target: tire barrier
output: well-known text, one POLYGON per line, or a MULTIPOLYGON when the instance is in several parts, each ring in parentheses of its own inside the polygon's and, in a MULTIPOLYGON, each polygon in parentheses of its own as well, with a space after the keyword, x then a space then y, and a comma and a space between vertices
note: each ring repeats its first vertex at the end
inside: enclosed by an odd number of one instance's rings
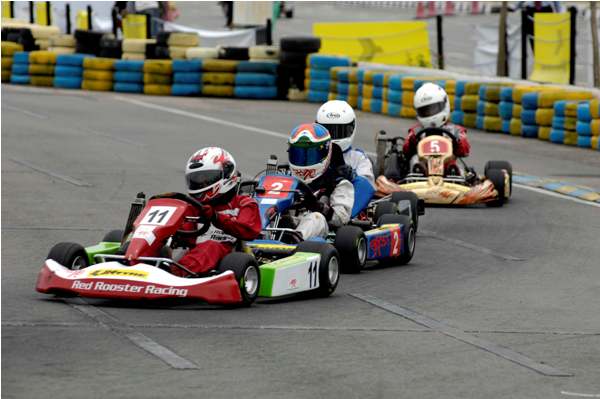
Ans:
POLYGON ((157 58, 156 55, 156 40, 152 39, 124 39, 122 42, 122 54, 120 58, 127 60, 138 60, 153 59, 157 58))
POLYGON ((173 84, 171 90, 171 95, 182 96, 200 95, 202 91, 202 61, 197 59, 195 60, 174 60, 172 64, 173 74, 173 84))
POLYGON ((202 60, 202 81, 201 94, 206 96, 229 97, 233 97, 234 95, 235 72, 240 61, 230 60, 206 59, 208 60, 202 60))
POLYGON ((36 44, 30 28, 24 26, 22 27, 15 26, 11 27, 2 26, 2 42, 9 42, 19 44, 22 48, 19 50, 13 51, 9 54, 5 54, 5 48, 2 49, 2 55, 8 55, 12 54, 17 51, 28 51, 26 52, 37 50, 39 49, 36 44))
POLYGON ((74 37, 76 42, 75 47, 75 52, 78 53, 89 54, 99 56, 101 48, 100 43, 105 33, 99 32, 80 30, 75 30, 74 37))
MULTIPOLYGON (((342 100, 348 102, 352 107, 356 108, 358 104, 359 89, 358 78, 358 68, 354 67, 332 67, 329 72, 331 82, 328 100, 342 100)), ((321 71, 317 70, 308 72, 309 76, 312 76, 312 73, 321 71)))
POLYGON ((64 35, 60 35, 54 36, 49 39, 49 46, 48 50, 53 52, 57 54, 71 54, 75 53, 76 41, 73 35, 64 35))
MULTIPOLYGON (((281 98, 289 97, 289 90, 294 89, 302 91, 306 90, 305 83, 306 76, 305 71, 307 65, 307 58, 309 54, 318 52, 321 46, 321 42, 319 38, 315 37, 288 37, 280 39, 280 52, 279 56, 280 68, 280 73, 279 94, 281 98)), ((315 97, 324 98, 328 98, 322 92, 317 95, 307 96, 312 101, 316 101, 315 97)))
POLYGON ((239 98, 274 99, 278 97, 277 74, 277 65, 269 62, 251 61, 241 61, 237 66, 237 73, 235 76, 235 82, 234 96, 239 98))
POLYGON ((122 40, 107 36, 103 36, 100 42, 100 51, 99 55, 100 57, 121 59, 122 55, 122 40))
POLYGON ((576 104, 576 116, 577 120, 575 129, 577 136, 577 141, 576 145, 580 147, 585 147, 600 150, 600 100, 595 99, 588 101, 583 101, 576 104))
POLYGON ((325 102, 329 99, 330 85, 333 90, 336 90, 337 85, 335 82, 332 86, 332 81, 330 78, 330 70, 334 67, 349 67, 352 63, 350 57, 332 56, 316 54, 312 54, 308 56, 308 68, 306 69, 305 76, 304 86, 308 91, 308 101, 313 102, 325 102), (320 79, 311 79, 311 71, 320 71, 321 76, 327 76, 326 78, 320 79))
POLYGON ((12 69, 13 63, 13 58, 15 53, 23 51, 23 45, 13 42, 6 41, 2 41, 1 44, 2 65, 1 72, 2 72, 1 79, 2 82, 10 82, 11 78, 12 69))
POLYGON ((157 54, 157 59, 158 58, 166 58, 158 56, 164 54, 164 49, 166 48, 166 52, 167 58, 174 60, 179 60, 186 59, 187 51, 188 49, 197 47, 200 42, 199 37, 196 33, 186 32, 177 32, 165 33, 163 32, 164 35, 159 38, 157 36, 157 47, 162 48, 156 53, 163 53, 163 54, 157 54))
POLYGON ((113 83, 114 67, 116 60, 108 58, 99 58, 87 57, 83 59, 83 78, 81 86, 83 90, 104 91, 112 91, 113 87, 113 83))
POLYGON ((145 60, 143 66, 143 82, 144 86, 143 90, 144 94, 161 95, 170 95, 171 92, 173 69, 171 60, 145 60))
POLYGON ((30 77, 30 84, 36 86, 43 86, 48 87, 53 86, 53 78, 57 55, 55 53, 43 50, 29 52, 29 57, 28 59, 29 63, 27 72, 30 77))
POLYGON ((53 86, 58 88, 71 89, 81 89, 83 73, 83 61, 85 57, 89 57, 88 55, 80 54, 61 54, 56 57, 56 66, 54 72, 53 86))
POLYGON ((118 92, 137 93, 143 93, 144 85, 144 61, 136 60, 116 60, 114 66, 115 68, 115 72, 113 76, 114 82, 114 91, 118 92))
POLYGON ((209 59, 216 59, 218 56, 218 51, 216 48, 208 47, 191 47, 186 49, 185 58, 189 60, 198 59, 198 60, 209 59))
POLYGON ((278 61, 280 56, 280 51, 278 47, 274 46, 269 46, 263 45, 261 46, 252 46, 248 48, 248 54, 251 61, 278 61))

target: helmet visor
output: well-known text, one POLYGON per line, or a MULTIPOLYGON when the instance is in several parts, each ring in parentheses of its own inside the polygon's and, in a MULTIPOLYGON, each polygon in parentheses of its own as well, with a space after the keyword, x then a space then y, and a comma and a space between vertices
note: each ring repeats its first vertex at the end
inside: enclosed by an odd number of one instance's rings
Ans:
POLYGON ((329 132, 332 139, 335 140, 344 139, 350 137, 354 131, 355 125, 355 121, 345 124, 329 124, 321 123, 321 125, 325 127, 329 132))
POLYGON ((417 115, 420 117, 424 118, 433 116, 443 111, 447 102, 443 101, 423 106, 416 109, 417 115))
POLYGON ((288 151, 290 164, 297 166, 309 166, 319 164, 328 156, 329 150, 329 143, 322 143, 311 146, 301 146, 291 145, 288 151))
POLYGON ((222 170, 203 170, 193 172, 186 175, 186 182, 188 189, 194 191, 201 190, 214 184, 218 182, 223 176, 222 170))

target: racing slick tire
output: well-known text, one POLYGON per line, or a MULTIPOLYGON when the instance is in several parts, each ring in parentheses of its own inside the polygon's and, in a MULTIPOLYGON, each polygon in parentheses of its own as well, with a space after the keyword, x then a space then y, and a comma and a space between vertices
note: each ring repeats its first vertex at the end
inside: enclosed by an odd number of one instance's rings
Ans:
POLYGON ((504 169, 508 172, 510 185, 509 190, 510 195, 512 195, 512 178, 513 174, 512 165, 507 161, 503 161, 494 160, 486 162, 484 169, 484 173, 487 177, 487 171, 490 169, 504 169))
POLYGON ((327 243, 312 241, 304 241, 297 245, 296 252, 308 252, 319 253, 321 257, 319 267, 319 271, 318 275, 319 281, 319 287, 315 291, 315 295, 319 297, 326 297, 331 295, 335 290, 338 284, 340 275, 339 271, 340 259, 338 252, 335 247, 327 243))
POLYGON ((378 222, 379 226, 396 223, 403 225, 402 254, 396 258, 391 258, 379 263, 390 263, 402 265, 408 264, 413 257, 416 245, 416 230, 410 218, 404 215, 400 215, 386 214, 381 217, 378 222))
POLYGON ((409 200, 410 204, 411 217, 416 231, 418 229, 419 211, 419 198, 415 193, 406 191, 407 192, 394 192, 392 193, 390 201, 399 204, 400 201, 409 200))
POLYGON ((105 234, 105 235, 102 240, 102 242, 121 242, 123 237, 124 232, 121 228, 121 230, 112 230, 105 234))
POLYGON ((359 273, 364 267, 367 261, 368 250, 366 237, 362 229, 356 226, 342 226, 337 230, 334 245, 340 256, 340 268, 343 273, 359 273))
POLYGON ((51 259, 64 266, 72 270, 79 270, 89 266, 89 262, 87 254, 84 248, 80 245, 76 243, 66 242, 61 242, 52 247, 46 259, 51 259))
POLYGON ((256 259, 251 255, 241 252, 232 252, 223 258, 217 268, 217 271, 224 272, 229 270, 233 271, 240 290, 240 292, 242 299, 241 306, 249 306, 257 299, 260 287, 260 273, 256 259))
POLYGON ((387 214, 391 214, 396 215, 397 213, 397 204, 391 201, 383 201, 379 203, 378 203, 375 209, 374 217, 373 221, 379 225, 379 221, 382 216, 387 214))
POLYGON ((488 169, 485 174, 486 174, 486 178, 490 180, 498 193, 498 198, 492 201, 486 202, 486 205, 490 207, 502 207, 506 199, 505 192, 505 172, 501 169, 488 169))
POLYGON ((285 37, 280 40, 280 47, 282 51, 286 51, 301 52, 309 53, 318 52, 321 46, 321 39, 317 37, 308 36, 304 37, 285 37))

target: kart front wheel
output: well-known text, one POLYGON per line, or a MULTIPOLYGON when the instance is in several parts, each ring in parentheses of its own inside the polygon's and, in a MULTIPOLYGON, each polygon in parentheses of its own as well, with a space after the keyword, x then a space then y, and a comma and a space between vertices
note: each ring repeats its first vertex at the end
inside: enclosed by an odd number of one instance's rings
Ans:
POLYGON ((506 170, 509 176, 509 195, 512 195, 512 177, 513 173, 512 166, 508 161, 504 161, 492 160, 493 161, 488 161, 485 165, 484 169, 484 173, 487 177, 488 173, 488 170, 493 169, 506 170))
POLYGON ((319 285, 315 292, 316 296, 323 297, 330 296, 335 290, 339 281, 340 271, 340 258, 338 252, 335 247, 327 243, 312 241, 304 241, 297 245, 296 252, 303 252, 316 253, 320 254, 321 259, 320 260, 318 273, 319 285))
POLYGON ((112 230, 105 234, 105 235, 102 240, 102 242, 121 242, 123 237, 124 231, 122 230, 112 230))
POLYGON ((340 267, 343 273, 359 273, 364 267, 366 263, 368 254, 367 241, 364 233, 362 229, 356 226, 342 226, 337 230, 334 245, 339 253, 341 262, 340 267))
POLYGON ((486 172, 486 176, 492 183, 498 194, 497 199, 487 202, 486 201, 486 205, 492 207, 501 207, 506 200, 505 187, 506 189, 505 180, 505 171, 498 169, 488 169, 486 172))
POLYGON ((379 225, 392 224, 403 224, 403 232, 401 244, 401 255, 396 258, 390 258, 389 262, 402 265, 409 263, 413 256, 416 246, 416 230, 410 218, 404 215, 397 215, 387 214, 389 215, 384 215, 380 218, 379 225))
POLYGON ((409 201, 410 207, 411 217, 416 231, 418 229, 419 211, 419 198, 415 193, 407 191, 399 191, 397 192, 393 192, 391 196, 391 202, 398 204, 402 201, 409 201))
POLYGON ((240 252, 234 252, 225 256, 220 263, 217 270, 220 272, 224 272, 230 270, 234 272, 236 280, 238 283, 242 299, 241 306, 250 306, 258 297, 260 286, 260 274, 257 261, 252 255, 240 252))
POLYGON ((89 260, 85 249, 80 245, 76 243, 67 242, 63 242, 55 245, 50 251, 46 259, 51 259, 64 266, 72 270, 79 270, 89 266, 89 260))

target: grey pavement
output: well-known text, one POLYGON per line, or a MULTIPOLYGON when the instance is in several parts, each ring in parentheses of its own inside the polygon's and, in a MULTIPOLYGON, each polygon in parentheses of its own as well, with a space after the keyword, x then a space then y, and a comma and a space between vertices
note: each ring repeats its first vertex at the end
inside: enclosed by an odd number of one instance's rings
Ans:
MULTIPOLYGON (((274 133, 286 134, 295 124, 313 120, 317 104, 201 98, 160 97, 2 86, 2 304, 2 396, 8 398, 56 397, 63 398, 233 398, 318 398, 569 398, 566 393, 600 394, 600 268, 600 212, 599 208, 515 187, 513 199, 504 208, 430 208, 421 220, 416 255, 407 267, 370 267, 359 275, 345 275, 331 298, 261 302, 249 309, 224 309, 191 303, 174 306, 87 300, 83 306, 72 299, 61 301, 34 291, 36 276, 51 246, 60 241, 74 241, 87 245, 97 242, 106 231, 123 226, 134 194, 184 190, 183 172, 186 159, 197 147, 218 144, 233 152, 243 172, 250 175, 261 170, 269 153, 285 156, 285 140, 274 133), (546 364, 574 376, 550 377, 356 298, 365 295, 411 311, 494 346, 499 345, 538 364, 546 364), (199 366, 194 370, 176 370, 126 337, 134 331, 199 366), (107 315, 108 327, 81 309, 96 309, 107 315)), ((472 163, 480 171, 487 159, 507 159, 521 172, 545 177, 559 175, 565 180, 600 188, 600 159, 597 152, 472 130, 472 163)), ((381 129, 402 135, 413 121, 358 112, 358 145, 371 152, 374 148, 373 133, 381 129)))

